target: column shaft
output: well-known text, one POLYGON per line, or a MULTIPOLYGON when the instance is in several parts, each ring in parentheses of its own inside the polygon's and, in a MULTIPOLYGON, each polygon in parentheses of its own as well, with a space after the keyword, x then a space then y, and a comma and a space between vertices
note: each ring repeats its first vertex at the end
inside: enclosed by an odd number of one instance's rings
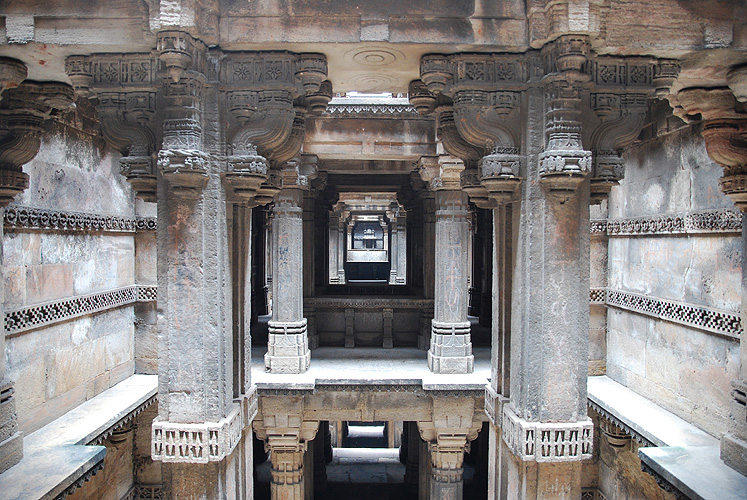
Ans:
POLYGON ((435 237, 435 287, 434 318, 432 322, 431 345, 428 355, 429 368, 436 373, 471 373, 474 365, 470 334, 470 324, 467 319, 467 286, 468 266, 467 243, 469 235, 468 225, 467 194, 461 191, 443 190, 435 192, 437 203, 435 237))
POLYGON ((271 373, 302 373, 307 370, 310 362, 310 353, 308 345, 306 320, 303 315, 303 232, 301 203, 303 198, 303 192, 299 189, 282 189, 276 196, 273 227, 273 308, 272 319, 269 323, 268 352, 265 356, 265 366, 271 373))

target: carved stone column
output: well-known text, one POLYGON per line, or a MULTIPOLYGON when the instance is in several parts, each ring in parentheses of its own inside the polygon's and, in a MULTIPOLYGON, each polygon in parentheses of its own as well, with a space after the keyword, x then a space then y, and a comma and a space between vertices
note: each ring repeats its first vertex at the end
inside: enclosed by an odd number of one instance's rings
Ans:
POLYGON ((302 416, 303 412, 303 406, 293 408, 293 412, 289 412, 288 401, 282 398, 264 397, 258 415, 253 424, 254 429, 260 439, 265 440, 265 450, 270 452, 271 466, 271 480, 270 491, 272 500, 304 500, 306 475, 314 473, 313 469, 307 472, 304 465, 308 444, 315 439, 320 422, 305 421, 302 416))
POLYGON ((291 161, 284 166, 282 172, 282 189, 275 197, 273 231, 273 308, 272 319, 269 323, 268 351, 265 357, 265 365, 267 370, 273 373, 303 373, 309 368, 310 354, 307 335, 307 322, 303 315, 303 282, 300 278, 303 274, 303 236, 302 213, 303 191, 308 188, 308 180, 301 174, 299 161, 291 161))
MULTIPOLYGON (((676 101, 686 112, 685 119, 701 118, 705 121, 702 133, 709 156, 724 168, 720 184, 722 190, 743 213, 747 213, 747 115, 730 88, 708 88, 683 89, 676 95, 676 101)), ((721 439, 721 457, 726 464, 747 476, 747 339, 743 336, 740 341, 740 362, 739 379, 732 381, 732 389, 731 420, 728 431, 721 439)), ((747 324, 747 260, 742 264, 742 292, 741 315, 742 325, 747 324)), ((747 249, 747 229, 743 229, 742 241, 747 249)), ((739 83, 733 75, 730 86, 739 88, 739 83)), ((742 74, 742 82, 747 81, 747 75, 742 74)), ((743 228, 747 220, 743 214, 743 228)))
POLYGON ((329 271, 328 282, 331 284, 339 284, 344 283, 344 267, 342 263, 342 256, 341 254, 344 250, 342 239, 344 234, 340 211, 338 208, 329 213, 329 225, 328 229, 329 233, 328 245, 329 263, 329 271))
POLYGON ((468 218, 469 214, 467 194, 461 190, 459 176, 465 165, 460 160, 444 155, 438 157, 421 159, 421 175, 435 193, 436 212, 435 231, 435 272, 434 317, 431 324, 431 338, 428 360, 429 369, 435 373, 472 373, 474 365, 469 322, 467 318, 467 286, 468 266, 467 241, 469 237, 468 218))
POLYGON ((592 154, 584 149, 581 138, 581 72, 588 54, 588 41, 583 37, 568 36, 543 49, 543 54, 552 61, 552 72, 542 78, 541 85, 527 90, 527 120, 525 131, 527 154, 527 182, 522 183, 518 233, 512 288, 509 403, 502 405, 502 437, 514 458, 507 461, 507 492, 523 492, 519 498, 546 499, 579 498, 581 494, 581 460, 591 457, 593 425, 587 414, 587 378, 589 303, 589 177, 592 154), (546 135, 531 126, 532 119, 544 111, 546 115, 546 135))
MULTIPOLYGON (((2 221, 4 207, 29 186, 29 176, 22 171, 23 165, 31 161, 38 152, 43 131, 43 123, 54 109, 67 109, 73 101, 73 89, 64 83, 23 81, 26 75, 26 67, 21 63, 12 59, 0 58, 0 70, 4 71, 0 85, 2 96, 0 103, 0 221, 2 221)), ((0 335, 0 474, 18 462, 23 458, 23 438, 18 429, 13 382, 8 375, 5 363, 5 332, 0 335)), ((0 223, 0 281, 2 280, 2 249, 3 229, 0 223)), ((3 316, 4 286, 0 283, 0 316, 3 316)))
POLYGON ((481 422, 474 420, 475 416, 474 405, 470 401, 458 398, 454 400, 443 398, 435 398, 433 405, 433 422, 418 422, 420 437, 427 443, 430 462, 429 499, 447 499, 460 500, 463 496, 463 465, 464 453, 468 450, 469 442, 476 438, 481 427, 481 422))

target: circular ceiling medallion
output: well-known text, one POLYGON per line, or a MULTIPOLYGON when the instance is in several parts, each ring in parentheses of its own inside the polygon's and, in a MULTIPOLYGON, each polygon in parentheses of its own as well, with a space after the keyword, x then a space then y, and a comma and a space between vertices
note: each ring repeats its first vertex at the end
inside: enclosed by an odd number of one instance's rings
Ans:
POLYGON ((387 66, 399 60, 403 60, 405 57, 403 53, 395 49, 382 47, 370 47, 359 47, 346 53, 346 59, 351 60, 357 64, 365 66, 387 66))
POLYGON ((386 92, 398 87, 399 83, 397 79, 389 75, 380 73, 367 73, 356 75, 349 79, 350 86, 355 88, 360 92, 369 93, 386 92))

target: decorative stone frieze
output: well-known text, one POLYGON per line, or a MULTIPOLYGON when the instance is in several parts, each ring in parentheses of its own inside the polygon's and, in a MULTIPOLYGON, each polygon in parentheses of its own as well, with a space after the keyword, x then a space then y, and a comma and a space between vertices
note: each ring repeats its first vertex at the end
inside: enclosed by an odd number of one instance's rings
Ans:
POLYGON ((503 414, 503 438, 507 445, 517 457, 524 461, 549 462, 564 462, 584 460, 592 457, 593 439, 593 424, 590 419, 574 422, 532 422, 519 418, 506 404, 503 414))
POLYGON ((4 320, 4 330, 6 335, 10 335, 72 319, 108 310, 114 308, 131 305, 137 302, 150 302, 156 300, 156 287, 134 285, 127 287, 40 304, 5 311, 4 320))
POLYGON ((38 82, 26 80, 17 86, 5 90, 0 101, 0 206, 4 207, 13 200, 16 195, 28 188, 28 175, 22 171, 22 166, 32 160, 39 150, 44 121, 49 118, 53 110, 64 110, 69 108, 73 101, 73 90, 69 85, 57 82, 38 82))
POLYGON ((152 404, 157 402, 157 395, 153 395, 121 418, 113 425, 94 438, 84 444, 91 445, 101 445, 105 440, 109 438, 115 433, 124 429, 131 429, 135 418, 152 404))
POLYGON ((680 324, 732 338, 739 339, 743 334, 744 327, 738 312, 729 312, 702 306, 673 301, 625 291, 608 289, 606 293, 606 304, 609 306, 680 324))
POLYGON ((604 233, 609 236, 648 236, 681 234, 686 235, 709 234, 742 234, 742 216, 740 212, 727 209, 717 209, 692 212, 618 219, 603 219, 591 221, 591 233, 604 233))
POLYGON ((236 405, 232 411, 224 418, 217 422, 185 423, 177 423, 162 421, 159 416, 152 422, 151 458, 156 461, 176 463, 205 463, 222 460, 231 453, 242 437, 245 421, 241 405, 236 405))
POLYGON ((3 221, 5 230, 50 230, 57 231, 131 233, 139 231, 153 231, 157 229, 157 219, 153 217, 125 217, 76 212, 60 211, 22 206, 10 203, 3 212, 3 221))

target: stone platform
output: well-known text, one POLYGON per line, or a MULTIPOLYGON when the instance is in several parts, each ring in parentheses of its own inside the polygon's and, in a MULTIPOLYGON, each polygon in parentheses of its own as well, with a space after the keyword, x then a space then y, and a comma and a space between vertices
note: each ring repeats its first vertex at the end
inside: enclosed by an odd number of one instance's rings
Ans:
POLYGON ((468 390, 483 391, 490 377, 490 348, 474 348, 475 364, 473 374, 434 374, 429 370, 425 351, 414 348, 397 348, 393 349, 371 348, 338 348, 324 347, 312 351, 310 368, 303 374, 271 374, 265 372, 262 358, 266 349, 260 348, 252 350, 252 380, 260 391, 264 389, 287 389, 312 390, 317 386, 354 385, 387 386, 397 385, 408 386, 419 386, 426 391, 468 390))
POLYGON ((143 408, 155 401, 157 390, 157 375, 133 375, 24 438, 24 459, 0 476, 0 496, 5 500, 30 500, 63 498, 77 489, 103 466, 106 448, 98 445, 86 446, 104 440, 112 431, 135 416, 143 408))

